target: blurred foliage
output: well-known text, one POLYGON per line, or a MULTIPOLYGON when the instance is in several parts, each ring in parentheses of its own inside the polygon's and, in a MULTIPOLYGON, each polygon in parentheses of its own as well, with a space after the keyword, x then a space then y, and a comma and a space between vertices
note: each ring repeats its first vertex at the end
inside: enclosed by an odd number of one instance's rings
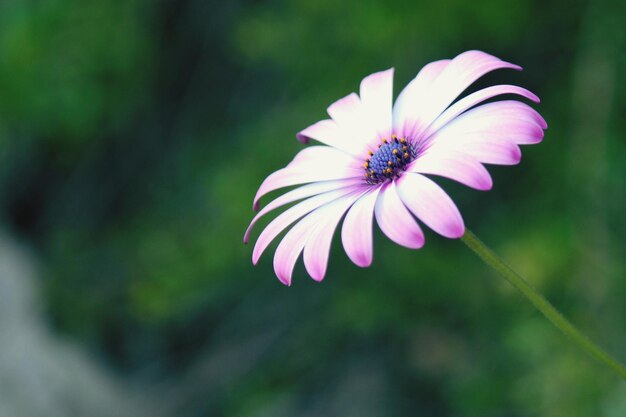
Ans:
POLYGON ((524 73, 498 72, 477 83, 502 82, 526 86, 543 98, 538 108, 550 124, 544 144, 525 149, 521 166, 492 169, 495 190, 484 194, 444 181, 470 227, 490 243, 575 322, 622 360, 626 360, 626 285, 623 255, 626 251, 625 147, 624 24, 620 1, 386 1, 178 1, 108 0, 98 1, 0 1, 0 206, 2 223, 32 243, 43 259, 47 307, 55 327, 86 344, 120 373, 178 381, 182 400, 176 415, 295 415, 302 410, 317 410, 318 415, 339 415, 343 403, 358 412, 372 402, 386 415, 525 416, 626 416, 626 387, 568 343, 520 297, 458 243, 427 233, 427 245, 417 253, 394 245, 377 233, 374 266, 362 271, 349 262, 335 241, 328 276, 322 284, 312 282, 298 265, 292 288, 283 288, 274 277, 268 254, 255 269, 250 262, 251 248, 242 245, 242 234, 252 216, 251 200, 263 177, 287 163, 300 147, 293 133, 322 117, 329 102, 356 89, 362 76, 392 66, 396 67, 396 94, 426 62, 456 55, 466 49, 481 49, 525 67, 524 73), (344 403, 328 400, 346 381, 365 379, 375 388, 344 403), (226 354, 221 364, 202 367, 208 351, 226 354))

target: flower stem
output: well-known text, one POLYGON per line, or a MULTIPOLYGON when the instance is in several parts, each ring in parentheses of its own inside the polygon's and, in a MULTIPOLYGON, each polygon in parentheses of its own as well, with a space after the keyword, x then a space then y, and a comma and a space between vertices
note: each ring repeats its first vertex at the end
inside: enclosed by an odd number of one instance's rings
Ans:
POLYGON ((466 228, 464 236, 460 239, 486 263, 498 272, 511 284, 516 288, 550 321, 576 344, 587 353, 613 370, 622 378, 626 380, 626 368, 619 362, 594 343, 569 322, 555 307, 541 295, 520 275, 510 267, 482 242, 469 230, 466 228))

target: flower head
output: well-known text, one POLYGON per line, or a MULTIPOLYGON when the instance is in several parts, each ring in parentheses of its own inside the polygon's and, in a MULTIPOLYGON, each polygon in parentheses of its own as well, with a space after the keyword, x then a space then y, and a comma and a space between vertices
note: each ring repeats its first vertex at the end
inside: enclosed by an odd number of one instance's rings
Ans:
POLYGON ((330 105, 327 110, 330 118, 315 123, 297 134, 298 140, 304 143, 314 140, 323 145, 306 147, 285 167, 268 176, 261 185, 254 199, 254 209, 258 211, 260 198, 272 191, 285 187, 298 186, 270 202, 254 218, 245 234, 244 242, 248 241, 252 227, 265 214, 287 204, 298 202, 277 216, 261 233, 255 245, 252 258, 255 264, 268 246, 280 233, 294 224, 279 243, 274 256, 274 269, 281 282, 290 286, 294 265, 302 252, 305 268, 314 280, 322 280, 326 272, 332 237, 342 218, 341 239, 348 257, 358 266, 369 267, 373 257, 373 218, 387 238, 405 247, 417 249, 424 245, 424 235, 416 218, 440 235, 450 238, 460 238, 465 230, 462 217, 450 197, 428 176, 432 175, 446 177, 478 190, 491 190, 492 180, 483 164, 514 165, 522 159, 519 145, 539 143, 547 126, 543 118, 527 104, 512 99, 479 104, 498 95, 513 94, 538 102, 539 98, 526 89, 511 85, 498 85, 482 89, 455 101, 464 90, 484 74, 500 68, 522 69, 517 66, 480 51, 467 51, 450 60, 435 61, 425 66, 392 103, 393 69, 371 74, 360 83, 360 95, 352 93, 330 105))

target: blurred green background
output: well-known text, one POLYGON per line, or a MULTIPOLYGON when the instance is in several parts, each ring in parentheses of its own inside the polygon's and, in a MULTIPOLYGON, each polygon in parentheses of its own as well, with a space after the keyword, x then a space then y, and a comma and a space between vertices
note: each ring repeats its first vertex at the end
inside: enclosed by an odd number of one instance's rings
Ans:
MULTIPOLYGON (((491 168, 495 189, 485 194, 442 180, 472 229, 522 273, 579 327, 622 361, 626 361, 626 163, 625 18, 620 0, 406 1, 362 1, 54 0, 0 0, 0 228, 5 244, 0 245, 0 280, 24 283, 12 261, 33 266, 31 297, 23 300, 45 337, 37 342, 21 342, 32 323, 15 312, 11 332, 0 332, 0 416, 125 416, 504 416, 626 417, 626 385, 571 344, 509 286, 472 255, 462 243, 426 232, 427 245, 417 252, 399 247, 376 232, 374 265, 364 270, 351 264, 335 238, 328 275, 320 285, 309 279, 299 263, 291 289, 281 285, 274 275, 269 253, 254 268, 250 262, 252 247, 241 244, 243 233, 252 216, 252 197, 264 177, 287 163, 301 147, 294 133, 323 117, 326 105, 355 89, 366 74, 395 66, 395 94, 428 62, 477 48, 524 67, 524 72, 500 71, 489 75, 472 88, 501 82, 525 86, 542 97, 538 109, 550 124, 543 144, 525 148, 520 166, 491 168), (50 363, 61 364, 45 343, 61 343, 81 365, 61 366, 47 376, 36 355, 50 355, 50 363), (104 391, 96 382, 104 378, 111 395, 91 400, 104 391), (16 246, 25 257, 1 254, 16 246)), ((0 301, 8 312, 15 296, 0 282, 0 301)))

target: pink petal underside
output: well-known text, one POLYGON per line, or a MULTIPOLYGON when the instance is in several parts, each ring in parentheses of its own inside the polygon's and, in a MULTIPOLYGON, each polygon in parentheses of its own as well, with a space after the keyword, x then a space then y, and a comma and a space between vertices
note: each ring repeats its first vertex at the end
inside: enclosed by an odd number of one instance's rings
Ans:
POLYGON ((269 223, 259 236, 255 245, 252 258, 253 264, 256 264, 262 254, 272 241, 284 230, 295 221, 319 207, 351 193, 354 189, 348 187, 340 190, 336 190, 321 194, 315 196, 302 201, 286 210, 269 223))
POLYGON ((383 233, 393 241, 398 244, 411 249, 420 249, 424 244, 424 236, 421 229, 398 195, 395 182, 386 183, 382 188, 375 205, 375 214, 376 220, 383 233))
POLYGON ((544 118, 534 109, 525 103, 514 100, 506 100, 485 104, 475 108, 476 109, 482 108, 485 112, 484 116, 504 117, 515 118, 535 124, 544 130, 548 127, 544 118))
POLYGON ((481 133, 470 133, 455 135, 446 135, 445 128, 434 135, 432 144, 428 150, 439 155, 444 155, 449 153, 456 152, 472 157, 482 163, 500 165, 514 165, 519 163, 521 159, 521 150, 516 144, 499 136, 489 135, 481 133))
POLYGON ((519 66, 503 61, 495 57, 480 51, 467 51, 454 58, 438 76, 427 93, 421 100, 410 116, 410 120, 416 120, 415 127, 409 136, 418 137, 463 91, 484 74, 497 69, 506 68, 521 70, 519 66))
POLYGON ((402 201, 410 211, 429 227, 440 235, 450 238, 458 238, 462 236, 465 230, 463 220, 456 206, 447 194, 435 183, 422 175, 414 173, 407 173, 397 180, 397 188, 399 196, 402 201))
POLYGON ((455 133, 480 133, 497 135, 517 144, 534 144, 540 142, 544 135, 543 130, 547 128, 546 122, 535 110, 521 102, 511 101, 504 101, 484 104, 467 111, 445 126, 455 133))
POLYGON ((327 205, 318 210, 324 210, 323 219, 317 224, 306 243, 303 256, 305 266, 310 276, 316 281, 320 281, 324 278, 327 268, 330 251, 331 241, 338 224, 345 213, 350 207, 362 194, 362 192, 357 192, 352 194, 327 205))
POLYGON ((396 134, 402 137, 411 132, 417 119, 417 112, 422 105, 426 105, 426 94, 435 80, 451 61, 450 59, 432 62, 422 68, 415 78, 411 80, 398 96, 393 107, 393 126, 396 134))
POLYGON ((260 211, 253 219, 247 229, 244 236, 244 243, 248 243, 251 231, 253 227, 258 221, 262 217, 269 212, 289 203, 319 194, 334 190, 341 189, 345 187, 362 183, 362 179, 356 179, 335 180, 327 181, 322 181, 301 186, 282 195, 271 202, 260 211))
POLYGON ((347 214, 343 224, 341 235, 344 248, 349 258, 357 265, 361 267, 365 267, 370 266, 373 258, 373 233, 372 226, 374 206, 381 187, 376 187, 363 196, 353 204, 347 214))
POLYGON ((362 119, 361 123, 369 125, 371 130, 375 131, 379 137, 390 137, 392 124, 393 76, 394 72, 393 68, 388 70, 372 74, 363 79, 360 86, 360 96, 362 104, 362 119))
POLYGON ((541 142, 544 136, 544 132, 542 128, 535 124, 534 122, 530 123, 526 121, 511 117, 491 117, 484 120, 484 125, 478 130, 472 133, 479 133, 485 135, 492 135, 503 140, 507 140, 519 145, 523 145, 536 144, 541 142))
POLYGON ((299 152, 290 164, 268 176, 261 185, 254 198, 253 209, 258 211, 260 198, 270 192, 284 187, 320 181, 334 180, 354 178, 362 178, 363 170, 359 165, 360 161, 343 152, 326 146, 311 146, 299 152))
POLYGON ((459 182, 470 187, 480 190, 490 190, 493 185, 492 179, 484 166, 476 159, 469 155, 456 151, 437 152, 430 149, 423 154, 407 169, 412 172, 437 175, 445 177, 459 182))
POLYGON ((422 135, 423 138, 427 138, 431 134, 435 132, 452 120, 467 110, 484 101, 499 95, 508 94, 514 94, 522 96, 535 102, 539 102, 539 98, 531 92, 523 88, 511 85, 499 85, 486 88, 473 93, 465 97, 453 104, 448 108, 426 129, 422 135))
POLYGON ((485 163, 508 165, 519 163, 521 157, 521 152, 517 144, 532 144, 540 142, 544 135, 543 129, 545 122, 534 110, 522 103, 509 101, 485 104, 467 111, 448 123, 428 138, 427 143, 428 151, 436 152, 439 156, 448 151, 457 151, 473 156, 479 161, 485 163))
POLYGON ((492 140, 487 140, 482 136, 477 138, 476 143, 469 143, 459 148, 459 151, 475 158, 481 162, 486 164, 501 165, 517 165, 521 160, 522 154, 519 146, 512 143, 499 140, 495 138, 492 140))
POLYGON ((324 144, 354 155, 361 155, 365 148, 363 141, 351 132, 344 129, 333 120, 327 119, 318 122, 308 127, 296 135, 297 139, 303 143, 307 143, 312 139, 324 144))

